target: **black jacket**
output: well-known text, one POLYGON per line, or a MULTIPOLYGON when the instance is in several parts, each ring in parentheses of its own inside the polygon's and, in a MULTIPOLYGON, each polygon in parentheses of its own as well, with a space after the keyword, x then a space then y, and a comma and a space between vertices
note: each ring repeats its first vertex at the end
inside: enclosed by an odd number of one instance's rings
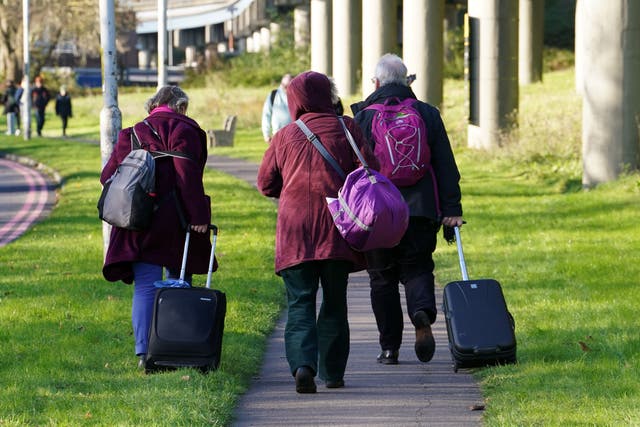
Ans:
POLYGON ((55 108, 56 115, 63 117, 72 117, 72 108, 71 99, 69 95, 58 94, 56 97, 55 108))
POLYGON ((388 98, 396 97, 400 99, 413 98, 417 101, 415 107, 425 122, 427 133, 427 140, 431 153, 431 162, 436 179, 439 201, 440 215, 438 215, 434 191, 434 185, 431 174, 427 172, 423 178, 413 186, 398 187, 409 206, 411 216, 425 217, 438 221, 443 217, 462 216, 461 193, 459 184, 460 176, 446 131, 438 109, 426 103, 418 101, 410 87, 394 84, 386 84, 375 91, 365 100, 350 106, 355 120, 363 131, 373 151, 375 144, 371 137, 371 122, 375 112, 370 110, 363 110, 368 106, 374 104, 381 104, 388 98))

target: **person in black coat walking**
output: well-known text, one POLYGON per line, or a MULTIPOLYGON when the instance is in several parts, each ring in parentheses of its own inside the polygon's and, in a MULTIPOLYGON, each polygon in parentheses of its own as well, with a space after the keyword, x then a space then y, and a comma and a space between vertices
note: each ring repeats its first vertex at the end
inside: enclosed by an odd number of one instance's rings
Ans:
POLYGON ((37 76, 34 80, 35 86, 31 91, 32 102, 32 106, 35 110, 36 117, 37 131, 37 135, 40 136, 42 135, 42 131, 45 121, 45 109, 47 105, 50 100, 50 95, 43 82, 43 78, 41 76, 37 76))
POLYGON ((460 186, 460 176, 443 122, 437 108, 418 100, 409 86, 410 79, 407 75, 407 69, 401 58, 392 54, 386 54, 379 60, 375 72, 375 91, 364 100, 351 106, 354 117, 374 151, 376 143, 372 135, 372 122, 375 112, 366 107, 375 104, 384 104, 388 99, 401 101, 407 98, 415 99, 414 107, 420 115, 427 129, 427 142, 431 156, 430 164, 432 173, 427 173, 413 185, 398 187, 410 208, 410 221, 409 226, 400 243, 395 248, 375 250, 365 253, 370 281, 372 306, 379 331, 379 340, 382 350, 377 359, 380 364, 397 364, 403 329, 403 316, 400 299, 399 283, 404 284, 408 315, 416 331, 415 352, 420 361, 427 362, 432 359, 435 349, 435 342, 431 329, 437 313, 434 289, 434 265, 432 254, 436 250, 437 234, 441 224, 450 227, 463 225, 460 186))
POLYGON ((72 117, 72 108, 71 99, 66 90, 66 86, 61 86, 59 93, 56 97, 55 106, 55 113, 61 118, 62 124, 62 137, 66 136, 66 131, 68 120, 68 118, 72 117))

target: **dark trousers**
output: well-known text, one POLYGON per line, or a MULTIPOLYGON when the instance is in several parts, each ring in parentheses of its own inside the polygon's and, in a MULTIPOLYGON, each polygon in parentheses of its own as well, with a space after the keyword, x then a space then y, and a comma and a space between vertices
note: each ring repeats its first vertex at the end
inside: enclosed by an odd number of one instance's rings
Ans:
POLYGON ((285 345, 286 355, 292 375, 302 366, 308 366, 325 381, 335 381, 343 379, 349 353, 349 331, 346 292, 351 263, 346 261, 324 260, 303 263, 280 272, 286 287, 288 306, 288 317, 285 329, 285 345), (316 296, 320 283, 322 287, 322 302, 316 319, 316 296))
POLYGON ((43 109, 36 108, 35 113, 37 129, 37 136, 41 136, 42 131, 45 121, 45 110, 43 109))
POLYGON ((376 250, 366 253, 371 289, 370 293, 372 306, 378 328, 380 345, 383 350, 397 350, 401 347, 404 322, 400 298, 399 283, 404 284, 408 314, 413 324, 413 315, 418 311, 426 312, 432 324, 435 320, 437 312, 434 289, 434 264, 432 255, 436 247, 439 224, 426 218, 418 217, 411 217, 408 229, 400 243, 395 248, 376 250))
POLYGON ((63 136, 66 136, 66 132, 68 121, 68 116, 64 115, 61 115, 60 118, 61 118, 62 126, 62 132, 63 136))

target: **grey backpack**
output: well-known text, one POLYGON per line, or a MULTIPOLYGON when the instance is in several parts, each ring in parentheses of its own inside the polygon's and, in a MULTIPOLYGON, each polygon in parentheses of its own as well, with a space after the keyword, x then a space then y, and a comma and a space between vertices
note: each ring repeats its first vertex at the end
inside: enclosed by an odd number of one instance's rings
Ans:
MULTIPOLYGON (((116 227, 138 231, 146 230, 150 226, 157 203, 157 198, 155 192, 155 159, 163 157, 175 157, 192 160, 188 155, 175 151, 150 151, 142 148, 134 127, 131 134, 131 151, 118 166, 115 172, 105 183, 97 206, 100 219, 116 227)), ((147 120, 143 121, 147 126, 151 127, 147 120)), ((151 128, 155 135, 160 138, 156 131, 151 128)))

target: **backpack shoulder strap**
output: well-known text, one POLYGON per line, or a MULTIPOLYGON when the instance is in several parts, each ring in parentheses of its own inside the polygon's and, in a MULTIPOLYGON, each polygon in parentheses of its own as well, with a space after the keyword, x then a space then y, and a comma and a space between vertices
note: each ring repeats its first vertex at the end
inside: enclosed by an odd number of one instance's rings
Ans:
POLYGON ((271 106, 273 106, 277 92, 277 89, 273 89, 271 92, 270 97, 270 102, 271 106))
MULTIPOLYGON (((171 150, 159 150, 155 151, 153 150, 149 150, 154 159, 168 157, 174 157, 194 161, 193 157, 185 153, 179 151, 171 150)), ((139 138, 135 130, 135 126, 133 126, 131 136, 131 143, 132 149, 138 149, 143 148, 139 138)), ((159 134, 151 125, 145 118, 142 122, 148 127, 158 140, 162 141, 162 140, 159 134)))

